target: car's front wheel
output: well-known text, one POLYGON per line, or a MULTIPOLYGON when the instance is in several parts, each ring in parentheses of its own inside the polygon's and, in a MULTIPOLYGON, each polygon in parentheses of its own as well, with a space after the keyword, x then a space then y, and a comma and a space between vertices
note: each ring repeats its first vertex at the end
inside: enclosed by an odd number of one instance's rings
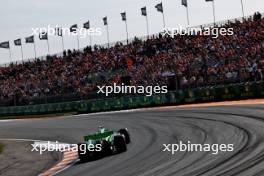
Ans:
POLYGON ((78 146, 78 155, 81 162, 84 162, 88 160, 88 157, 85 145, 87 144, 83 143, 79 143, 78 146))
POLYGON ((90 161, 96 159, 96 153, 93 151, 89 151, 87 147, 87 144, 85 143, 79 143, 78 146, 78 155, 81 162, 85 162, 90 161))

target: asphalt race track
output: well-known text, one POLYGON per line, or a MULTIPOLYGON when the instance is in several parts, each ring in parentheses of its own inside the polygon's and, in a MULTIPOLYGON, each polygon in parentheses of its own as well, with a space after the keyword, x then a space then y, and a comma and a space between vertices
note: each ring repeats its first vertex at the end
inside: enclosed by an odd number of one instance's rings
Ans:
POLYGON ((81 141, 83 136, 96 130, 100 124, 110 129, 117 129, 127 127, 131 134, 132 142, 128 147, 128 151, 121 154, 104 158, 96 161, 84 163, 78 163, 58 175, 69 176, 180 176, 187 175, 191 176, 202 175, 212 176, 221 175, 227 176, 231 175, 248 176, 264 176, 264 105, 240 105, 238 106, 205 107, 195 108, 159 109, 142 111, 89 115, 84 115, 76 117, 54 118, 25 121, 0 122, 0 138, 31 139, 57 141, 71 143, 77 143, 81 141), (163 144, 174 144, 180 141, 190 141, 193 143, 202 144, 206 143, 213 144, 234 144, 235 150, 232 152, 221 152, 217 155, 213 155, 208 152, 178 152, 173 155, 167 152, 163 152, 163 144))

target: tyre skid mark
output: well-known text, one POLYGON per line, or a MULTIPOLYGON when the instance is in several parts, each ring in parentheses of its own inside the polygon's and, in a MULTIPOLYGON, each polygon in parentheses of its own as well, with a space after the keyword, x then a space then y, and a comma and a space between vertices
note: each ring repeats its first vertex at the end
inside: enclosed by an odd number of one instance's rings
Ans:
MULTIPOLYGON (((245 134, 246 139, 250 139, 250 133, 246 130, 242 128, 241 127, 231 123, 219 120, 208 119, 199 117, 195 117, 181 116, 177 116, 177 118, 184 119, 188 118, 191 119, 199 119, 207 121, 213 121, 223 123, 228 125, 233 126, 245 132, 244 134, 245 134)), ((226 159, 222 162, 220 164, 222 163, 224 163, 229 160, 240 154, 242 152, 243 152, 246 147, 248 147, 248 145, 250 141, 249 140, 245 140, 245 143, 241 149, 233 155, 226 159)), ((185 167, 170 174, 169 175, 173 174, 174 175, 180 171, 185 169, 191 166, 196 162, 201 159, 207 156, 205 155, 203 155, 203 157, 196 160, 186 166, 185 167)), ((206 171, 199 171, 203 173, 199 173, 198 171, 196 171, 191 174, 196 175, 202 175, 211 170, 215 168, 211 166, 208 170, 207 168, 206 171)), ((164 116, 167 117, 175 117, 173 116, 164 116)), ((219 164, 219 162, 218 164, 217 167, 219 164)), ((201 113, 200 111, 199 113, 201 113)))
MULTIPOLYGON (((263 98, 262 100, 250 100, 226 102, 215 103, 197 104, 190 105, 174 106, 163 107, 153 108, 147 108, 132 110, 122 111, 116 112, 112 112, 113 113, 117 113, 121 112, 122 113, 127 112, 142 111, 160 109, 167 109, 180 108, 199 107, 221 106, 232 105, 239 105, 258 104, 263 104, 264 102, 263 98)), ((76 163, 78 159, 78 155, 77 152, 67 152, 63 153, 63 157, 62 161, 57 164, 53 167, 47 171, 39 175, 43 176, 54 175, 70 167, 76 163)), ((253 161, 257 161, 255 164, 260 163, 263 159, 263 155, 260 156, 251 160, 256 159, 253 161)), ((106 112, 102 114, 107 114, 112 113, 110 112, 106 112)), ((88 114, 91 115, 97 115, 97 113, 92 113, 94 114, 88 114)), ((233 156, 228 159, 229 160, 236 156, 233 155, 233 156)), ((227 114, 226 112, 226 115, 236 115, 234 114, 227 114)), ((6 121, 7 122, 12 121, 14 120, 6 120, 6 121)), ((19 121, 27 121, 23 119, 23 120, 20 119, 19 121)), ((219 114, 225 114, 223 113, 216 113, 219 114)), ((250 167, 251 166, 244 168, 246 169, 250 167)), ((242 150, 242 148, 240 152, 244 152, 242 150)), ((240 115, 238 116, 242 116, 244 115, 240 115)), ((257 119, 256 117, 253 118, 257 119)), ((2 121, 2 122, 6 122, 4 121, 2 121)), ((244 146, 243 149, 245 149, 244 146)), ((76 115, 79 116, 81 115, 76 115)), ((211 169, 207 170, 208 171, 211 169)))
MULTIPOLYGON (((225 171, 222 171, 220 175, 224 175, 232 173, 232 175, 243 173, 243 172, 257 164, 263 162, 264 158, 264 154, 260 154, 262 155, 256 157, 256 156, 244 162, 239 165, 225 171), (243 166, 243 168, 242 169, 239 167, 243 166)), ((244 131, 248 137, 247 143, 234 155, 233 155, 229 158, 228 159, 223 161, 215 167, 208 169, 204 172, 198 175, 202 175, 217 167, 226 162, 229 161, 249 149, 248 147, 251 142, 252 137, 251 133, 247 130, 241 127, 231 123, 227 123, 229 124, 237 127, 244 131)), ((260 118, 260 117, 248 115, 244 115, 232 113, 222 113, 216 112, 218 113, 212 112, 198 112, 194 111, 194 113, 211 114, 235 116, 243 117, 257 120, 262 122, 263 124, 264 120, 264 119, 260 118)), ((227 122, 222 121, 225 123, 227 122)), ((212 119, 207 119, 210 120, 212 119)), ((200 117, 199 119, 201 119, 200 117)), ((214 121, 213 119, 212 121, 214 121)))

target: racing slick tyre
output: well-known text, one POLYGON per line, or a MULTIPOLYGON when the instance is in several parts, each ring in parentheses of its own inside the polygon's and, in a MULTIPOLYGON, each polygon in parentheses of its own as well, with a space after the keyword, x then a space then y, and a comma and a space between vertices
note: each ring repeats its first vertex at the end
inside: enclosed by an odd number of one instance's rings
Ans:
POLYGON ((126 143, 124 137, 122 136, 115 136, 114 139, 113 143, 117 153, 121 153, 126 151, 127 149, 126 143))
POLYGON ((86 143, 85 145, 85 143, 79 143, 78 146, 78 155, 81 162, 84 162, 88 160, 87 152, 88 151, 84 152, 86 143))
POLYGON ((102 157, 109 155, 113 154, 112 153, 111 146, 106 140, 103 140, 102 143, 102 152, 101 150, 102 157))
POLYGON ((127 129, 120 129, 119 132, 123 135, 125 136, 125 140, 126 144, 129 144, 131 141, 130 136, 127 129))
POLYGON ((88 151, 88 148, 86 143, 79 143, 78 146, 78 154, 80 161, 81 162, 85 162, 90 161, 96 159, 96 155, 95 152, 88 151))

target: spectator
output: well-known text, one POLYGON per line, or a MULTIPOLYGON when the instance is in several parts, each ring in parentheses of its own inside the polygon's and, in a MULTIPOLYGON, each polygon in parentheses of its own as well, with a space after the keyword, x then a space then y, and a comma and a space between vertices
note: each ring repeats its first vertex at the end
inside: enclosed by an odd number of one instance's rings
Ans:
POLYGON ((14 97, 19 101, 23 101, 46 96, 64 96, 70 94, 74 96, 81 94, 85 95, 96 90, 96 85, 110 85, 114 83, 119 83, 122 76, 131 75, 131 85, 162 85, 167 84, 163 73, 168 73, 177 75, 180 85, 194 87, 221 84, 226 84, 232 82, 242 82, 263 80, 264 66, 264 20, 260 13, 256 13, 252 18, 246 19, 242 22, 238 21, 233 22, 229 22, 221 27, 234 29, 234 35, 230 36, 220 36, 214 39, 210 36, 194 35, 189 36, 178 35, 173 38, 166 36, 153 37, 144 41, 137 38, 131 43, 127 45, 119 43, 110 48, 106 48, 99 46, 94 46, 94 51, 89 47, 85 48, 83 52, 72 50, 65 51, 61 57, 57 56, 48 56, 46 60, 40 60, 38 59, 21 64, 11 64, 7 67, 0 68, 0 102, 14 99, 14 97))

